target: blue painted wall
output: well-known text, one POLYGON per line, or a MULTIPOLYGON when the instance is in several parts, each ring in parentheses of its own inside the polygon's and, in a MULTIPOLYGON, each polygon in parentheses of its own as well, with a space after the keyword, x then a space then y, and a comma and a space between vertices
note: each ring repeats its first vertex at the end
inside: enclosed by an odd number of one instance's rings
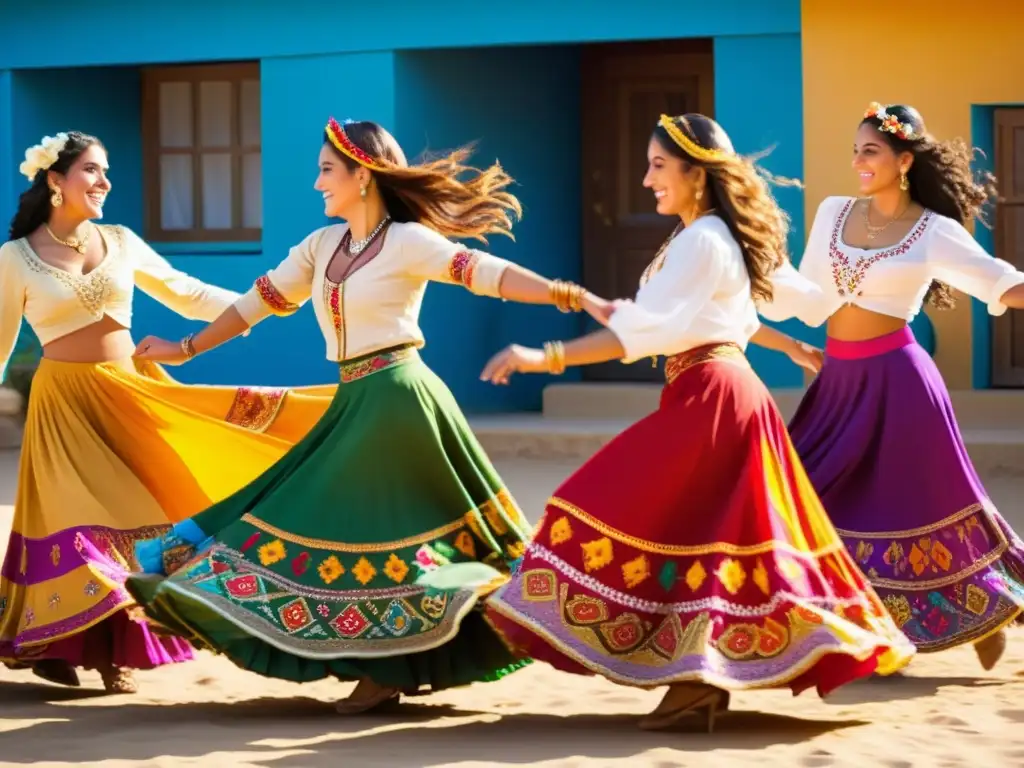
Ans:
MULTIPOLYGON (((401 53, 397 60, 397 139, 407 148, 447 149, 477 140, 476 164, 483 165, 498 159, 517 182, 514 190, 524 205, 524 219, 514 228, 515 242, 496 237, 484 248, 547 276, 578 281, 581 277, 579 113, 579 55, 576 47, 487 49, 401 53)), ((431 285, 425 303, 423 326, 428 342, 425 356, 466 409, 496 411, 540 409, 542 388, 550 382, 549 376, 520 376, 509 388, 480 383, 478 376, 488 358, 510 341, 539 346, 544 340, 577 336, 583 327, 579 316, 566 316, 549 307, 524 306, 475 296, 461 288, 431 285)), ((567 374, 569 379, 580 376, 577 369, 567 374)))
MULTIPOLYGON (((65 23, 68 35, 81 30, 82 5, 68 0, 19 4, 12 1, 0 4, 0 27, 4 32, 0 55, 0 69, 89 65, 253 59, 369 51, 457 48, 518 44, 530 45, 608 41, 799 33, 801 0, 720 0, 713 5, 699 6, 672 0, 635 0, 625 7, 619 0, 520 0, 512 5, 487 7, 474 0, 392 0, 382 7, 368 7, 365 14, 317 3, 283 3, 278 0, 250 0, 241 6, 232 0, 182 0, 160 8, 158 22, 152 4, 133 2, 94 3, 88 6, 88 28, 102 31, 102 45, 46 45, 40 43, 39 30, 46 29, 53 39, 61 39, 65 23)), ((333 81, 347 93, 363 89, 354 73, 333 72, 333 81)), ((746 87, 753 91, 768 81, 760 76, 762 61, 747 71, 746 87)))
MULTIPOLYGON (((991 389, 992 346, 991 337, 992 321, 985 304, 971 297, 972 386, 976 389, 991 389)), ((995 172, 995 133, 994 112, 1000 105, 974 105, 971 109, 971 143, 982 152, 975 154, 974 166, 979 171, 995 172)), ((995 254, 994 232, 982 225, 975 224, 974 236, 981 246, 991 254, 995 254)), ((988 214, 990 224, 994 224, 994 212, 990 210, 988 214)))
MULTIPOLYGON (((714 43, 716 118, 729 134, 737 151, 747 154, 773 149, 760 163, 771 174, 798 181, 803 177, 802 70, 802 55, 800 34, 792 34, 716 37, 714 43)), ((799 387, 803 385, 803 372, 784 355, 752 345, 748 349, 749 359, 769 387, 799 387)), ((804 198, 802 188, 779 186, 773 187, 777 198, 791 216, 790 249, 794 262, 798 263, 804 248, 804 198)), ((824 341, 824 329, 810 329, 796 320, 774 325, 785 333, 819 345, 824 341)))
MULTIPOLYGON (((517 241, 493 240, 489 249, 552 277, 580 278, 579 68, 577 47, 520 47, 501 44, 715 36, 717 114, 743 152, 779 145, 765 165, 779 175, 802 175, 801 120, 785 121, 786 135, 758 115, 801 114, 799 0, 775 2, 769 11, 757 0, 725 0, 713 14, 681 13, 677 3, 661 0, 634 3, 628 16, 611 0, 567 0, 559 5, 526 0, 499 21, 461 0, 430 6, 408 0, 391 3, 387 25, 369 24, 358 34, 343 34, 315 8, 304 9, 256 0, 241 14, 228 2, 185 0, 154 25, 145 5, 121 3, 90 8, 91 23, 105 30, 104 46, 47 48, 30 42, 42 10, 0 8, 5 45, 0 47, 0 113, 10 111, 10 121, 0 114, 0 219, 8 220, 21 184, 15 174, 22 150, 45 134, 72 127, 98 134, 109 147, 114 185, 107 218, 141 231, 140 64, 260 58, 262 87, 264 223, 263 240, 247 253, 229 253, 215 246, 164 250, 174 265, 205 280, 241 291, 286 255, 288 248, 324 222, 320 196, 312 189, 323 124, 328 115, 375 120, 391 128, 410 155, 478 140, 478 163, 499 159, 517 180, 526 218, 516 229, 517 241), (456 50, 413 50, 453 45, 492 47, 456 50), (61 65, 72 69, 3 69, 61 65), (86 64, 123 64, 131 66, 87 68, 86 64)), ((428 341, 426 357, 470 412, 538 408, 546 377, 522 377, 513 387, 497 389, 476 381, 488 355, 511 340, 530 344, 578 333, 581 319, 543 308, 505 304, 436 285, 428 293, 423 322, 428 341)), ((242 339, 174 371, 182 380, 286 385, 332 381, 336 368, 324 359, 323 343, 308 306, 291 318, 268 320, 242 339)), ((142 296, 136 306, 135 333, 176 337, 195 327, 142 296)), ((771 386, 800 383, 795 367, 776 354, 754 351, 755 364, 771 386)), ((780 197, 793 215, 797 241, 803 232, 801 193, 782 191, 780 197)), ((51 25, 64 2, 47 5, 47 25, 51 25)))

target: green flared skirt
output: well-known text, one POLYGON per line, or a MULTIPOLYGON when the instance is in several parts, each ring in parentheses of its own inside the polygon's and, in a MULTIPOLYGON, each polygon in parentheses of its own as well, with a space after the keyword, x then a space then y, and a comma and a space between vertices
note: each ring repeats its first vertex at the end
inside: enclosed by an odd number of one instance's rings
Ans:
POLYGON ((339 390, 329 410, 306 438, 252 484, 180 525, 164 538, 141 543, 137 553, 148 573, 131 575, 125 584, 153 622, 165 630, 229 657, 237 666, 267 676, 301 682, 333 676, 347 681, 368 677, 380 684, 409 690, 437 690, 501 677, 524 664, 512 656, 475 607, 475 597, 437 595, 416 584, 419 563, 430 564, 426 551, 445 551, 455 561, 509 564, 522 554, 531 529, 471 431, 449 390, 411 348, 400 348, 342 364, 339 390))

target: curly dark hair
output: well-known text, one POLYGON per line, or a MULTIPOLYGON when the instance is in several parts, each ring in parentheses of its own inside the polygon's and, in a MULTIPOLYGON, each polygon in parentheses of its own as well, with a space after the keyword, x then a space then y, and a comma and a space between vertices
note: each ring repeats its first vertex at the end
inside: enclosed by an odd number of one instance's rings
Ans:
MULTIPOLYGON (((473 147, 463 147, 435 159, 425 158, 417 164, 409 164, 399 144, 389 132, 373 121, 347 122, 343 127, 346 137, 384 168, 371 170, 389 215, 396 222, 418 222, 449 238, 473 238, 486 242, 487 234, 500 234, 512 238, 512 222, 521 218, 522 210, 519 200, 505 189, 515 181, 497 163, 481 171, 466 164, 473 147)), ((325 130, 323 140, 351 171, 360 165, 336 148, 325 130)))
POLYGON ((798 181, 773 176, 759 167, 756 162, 767 153, 747 158, 737 154, 728 135, 716 121, 702 114, 691 113, 671 118, 674 125, 702 149, 721 150, 721 155, 711 160, 694 157, 675 141, 660 121, 652 135, 665 150, 688 165, 704 168, 707 174, 707 200, 725 222, 740 247, 751 282, 751 295, 755 300, 769 302, 774 297, 770 277, 788 258, 787 238, 789 230, 789 217, 776 201, 769 188, 770 183, 789 186, 800 186, 798 181))
POLYGON ((16 240, 29 235, 49 220, 52 209, 50 201, 51 191, 48 186, 47 175, 50 171, 65 175, 81 154, 94 145, 103 146, 99 139, 93 136, 76 131, 67 132, 68 140, 54 163, 47 169, 41 169, 37 172, 28 189, 20 195, 18 207, 9 226, 9 240, 16 240))
MULTIPOLYGON (((987 226, 983 213, 984 205, 997 195, 995 176, 987 172, 975 174, 971 166, 975 151, 961 138, 941 142, 927 132, 923 118, 915 108, 905 105, 887 105, 884 110, 902 123, 911 125, 913 133, 912 138, 904 139, 887 131, 879 130, 879 134, 897 155, 908 151, 913 157, 913 162, 907 174, 911 199, 924 208, 952 219, 965 226, 974 218, 987 226)), ((949 286, 939 281, 933 281, 925 299, 938 309, 952 309, 955 305, 955 299, 949 286)), ((860 123, 880 128, 881 120, 877 117, 865 117, 860 123)))

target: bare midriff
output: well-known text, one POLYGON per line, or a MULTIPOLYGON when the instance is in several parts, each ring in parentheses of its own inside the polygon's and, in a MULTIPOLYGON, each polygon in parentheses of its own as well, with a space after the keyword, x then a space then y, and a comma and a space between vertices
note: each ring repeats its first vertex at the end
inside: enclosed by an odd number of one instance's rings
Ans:
POLYGON ((860 341, 872 339, 899 331, 907 325, 907 321, 902 319, 864 309, 848 303, 842 307, 831 316, 827 323, 827 335, 831 338, 841 341, 860 341))
POLYGON ((47 343, 43 348, 43 357, 54 361, 92 363, 106 362, 130 358, 134 354, 135 344, 130 331, 105 314, 101 320, 47 343))

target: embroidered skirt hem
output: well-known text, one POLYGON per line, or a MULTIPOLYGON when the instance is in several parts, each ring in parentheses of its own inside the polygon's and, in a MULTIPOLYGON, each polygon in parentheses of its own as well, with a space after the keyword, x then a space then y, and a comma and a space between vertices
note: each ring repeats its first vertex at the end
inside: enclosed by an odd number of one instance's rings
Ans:
POLYGON ((326 410, 333 387, 291 392, 230 387, 182 386, 157 366, 124 361, 97 364, 57 362, 43 359, 34 377, 23 439, 13 525, 0 578, 0 660, 14 665, 54 657, 85 668, 108 664, 143 669, 192 657, 185 641, 156 637, 132 609, 134 601, 123 587, 109 578, 109 560, 131 565, 135 542, 161 534, 174 521, 203 508, 245 485, 279 458, 326 410), (213 457, 232 455, 231 467, 213 457))
POLYGON ((301 682, 331 676, 347 680, 369 677, 381 684, 409 690, 427 687, 433 690, 498 678, 521 666, 474 608, 475 596, 432 596, 414 582, 422 546, 432 542, 463 562, 485 561, 499 567, 521 555, 529 527, 472 433, 448 389, 407 347, 344 364, 339 392, 325 417, 292 452, 247 488, 180 525, 158 542, 139 545, 140 559, 155 573, 131 576, 126 584, 161 631, 173 633, 228 656, 237 665, 263 675, 301 682))

